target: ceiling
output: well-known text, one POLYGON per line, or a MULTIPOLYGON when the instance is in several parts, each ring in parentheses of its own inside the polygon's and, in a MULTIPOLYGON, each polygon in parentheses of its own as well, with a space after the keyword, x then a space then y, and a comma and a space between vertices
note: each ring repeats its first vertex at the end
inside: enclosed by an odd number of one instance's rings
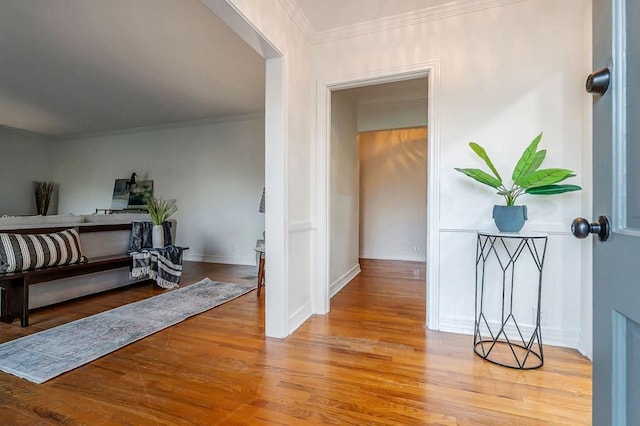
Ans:
MULTIPOLYGON (((264 59, 245 43, 199 0, 38 0, 24 1, 0 0, 0 125, 28 130, 52 137, 63 137, 189 121, 260 113, 264 113, 265 73, 264 59)), ((296 3, 316 32, 440 5, 450 0, 288 0, 296 3)), ((366 98, 368 89, 360 88, 357 94, 361 101, 366 98)))

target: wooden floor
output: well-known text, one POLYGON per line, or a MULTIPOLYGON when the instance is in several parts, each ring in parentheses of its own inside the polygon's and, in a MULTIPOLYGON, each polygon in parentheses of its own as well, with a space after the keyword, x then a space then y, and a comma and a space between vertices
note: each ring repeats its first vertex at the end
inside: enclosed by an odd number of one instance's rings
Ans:
MULTIPOLYGON (((424 264, 417 263, 362 260, 363 272, 332 299, 330 315, 313 317, 286 340, 263 338, 264 297, 257 299, 255 291, 128 346, 39 386, 0 372, 0 425, 95 424, 157 425, 212 424, 342 424, 365 425, 414 424, 469 425, 572 425, 591 424, 591 363, 573 350, 545 346, 545 367, 532 371, 518 371, 493 365, 472 354, 472 337, 425 330, 424 264)), ((0 341, 5 341, 163 292, 146 284, 34 311, 31 316, 32 325, 24 330, 17 324, 0 324, 0 341)), ((253 280, 256 268, 196 263, 187 263, 183 284, 195 282, 206 276, 216 280, 234 282, 253 280)))

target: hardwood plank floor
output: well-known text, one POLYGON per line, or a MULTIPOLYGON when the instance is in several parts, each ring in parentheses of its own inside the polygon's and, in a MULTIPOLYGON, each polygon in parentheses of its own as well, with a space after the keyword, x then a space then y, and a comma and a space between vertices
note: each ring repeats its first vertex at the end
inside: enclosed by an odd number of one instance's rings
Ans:
MULTIPOLYGON (((97 424, 157 425, 324 424, 385 425, 394 424, 488 425, 589 425, 591 417, 591 364, 574 350, 545 346, 545 366, 535 371, 519 371, 496 366, 473 355, 471 336, 434 332, 424 328, 425 308, 424 263, 373 261, 362 259, 362 273, 332 299, 330 315, 312 317, 296 333, 282 340, 263 337, 264 297, 257 299, 255 291, 126 347, 39 386, 0 372, 0 425, 97 424)), ((34 311, 30 328, 0 323, 0 341, 5 341, 163 292, 147 283, 34 311)), ((185 265, 184 286, 206 277, 226 282, 255 281, 256 268, 189 262, 185 265)))

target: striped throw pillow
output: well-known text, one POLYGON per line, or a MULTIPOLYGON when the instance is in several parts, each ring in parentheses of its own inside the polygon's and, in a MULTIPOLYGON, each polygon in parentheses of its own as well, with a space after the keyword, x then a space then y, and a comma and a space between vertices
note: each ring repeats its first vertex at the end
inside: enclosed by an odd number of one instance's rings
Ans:
POLYGON ((77 229, 68 229, 64 231, 48 234, 20 234, 0 233, 0 272, 13 272, 74 263, 81 263, 87 260, 82 253, 79 234, 77 229))

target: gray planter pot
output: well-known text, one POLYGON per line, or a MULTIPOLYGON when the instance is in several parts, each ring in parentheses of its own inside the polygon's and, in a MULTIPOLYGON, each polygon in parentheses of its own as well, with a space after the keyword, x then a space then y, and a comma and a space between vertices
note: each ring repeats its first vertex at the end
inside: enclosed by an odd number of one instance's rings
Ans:
POLYGON ((526 205, 516 206, 494 205, 493 212, 493 217, 497 227, 502 232, 519 232, 524 225, 527 218, 527 209, 526 205))

